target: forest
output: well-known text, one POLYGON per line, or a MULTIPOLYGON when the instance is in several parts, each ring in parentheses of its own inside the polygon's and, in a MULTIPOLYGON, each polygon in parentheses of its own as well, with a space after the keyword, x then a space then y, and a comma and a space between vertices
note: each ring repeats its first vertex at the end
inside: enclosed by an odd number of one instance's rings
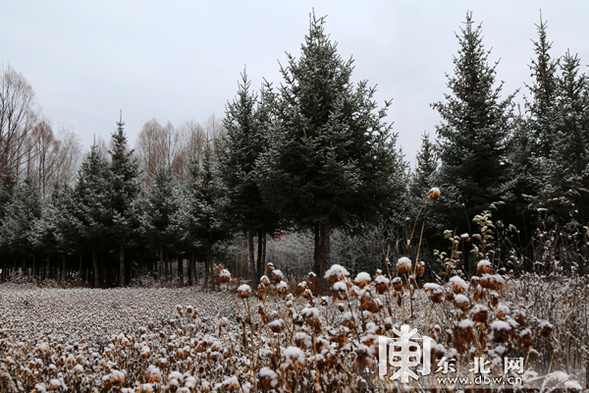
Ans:
POLYGON ((499 271, 587 273, 589 226, 589 81, 576 54, 552 54, 547 24, 541 20, 531 44, 536 54, 529 65, 532 82, 521 86, 526 105, 515 105, 515 92, 504 94, 495 64, 489 64, 481 27, 469 14, 457 33, 459 52, 453 55, 454 70, 447 70, 447 89, 442 100, 430 105, 441 117, 436 129, 424 134, 415 167, 410 167, 397 144, 397 134, 386 120, 388 102, 380 108, 374 99, 375 88, 366 81, 352 83, 353 60, 343 60, 325 30, 325 19, 313 16, 299 56, 290 55, 280 70, 283 80, 278 87, 266 82, 259 90, 253 89, 244 69, 235 97, 228 100, 223 118, 212 117, 202 124, 192 120, 178 127, 151 119, 144 124, 135 146, 129 146, 122 112, 108 142, 97 140, 85 155, 73 130, 54 130, 37 105, 34 92, 24 76, 9 65, 1 69, 0 82, 0 281, 29 279, 39 283, 51 281, 100 288, 152 282, 180 285, 209 284, 223 266, 236 276, 260 279, 269 261, 296 279, 311 271, 322 279, 332 262, 344 264, 354 271, 386 269, 389 261, 406 256, 427 266, 428 274, 435 276, 451 265, 472 276, 483 252, 499 271))

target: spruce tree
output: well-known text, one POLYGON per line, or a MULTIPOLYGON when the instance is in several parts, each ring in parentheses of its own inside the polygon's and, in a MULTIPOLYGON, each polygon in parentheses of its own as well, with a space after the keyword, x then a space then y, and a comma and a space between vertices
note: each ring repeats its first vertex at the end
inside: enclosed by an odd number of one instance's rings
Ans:
POLYGON ((227 193, 226 216, 229 224, 236 230, 247 234, 250 263, 253 278, 257 281, 263 273, 265 253, 264 252, 267 234, 276 231, 278 224, 278 214, 269 208, 268 204, 262 199, 258 180, 257 163, 266 145, 265 140, 268 134, 266 120, 267 108, 257 95, 251 92, 251 83, 247 78, 245 70, 242 75, 242 80, 238 87, 237 97, 226 105, 226 115, 223 122, 227 132, 224 138, 223 148, 219 155, 219 172, 227 193), (258 236, 258 248, 257 263, 254 254, 254 235, 258 236))
POLYGON ((589 225, 589 112, 589 79, 586 74, 579 74, 580 61, 577 55, 573 56, 568 51, 561 59, 561 74, 558 80, 558 94, 556 104, 556 113, 553 125, 555 133, 555 139, 550 162, 550 169, 551 183, 555 189, 553 197, 566 196, 576 205, 572 208, 574 218, 582 225, 589 225))
POLYGON ((226 218, 227 204, 226 192, 218 174, 218 168, 210 140, 205 147, 201 163, 193 159, 189 180, 187 184, 186 194, 187 209, 186 213, 187 219, 187 235, 193 242, 198 241, 201 255, 205 262, 205 285, 213 274, 213 247, 219 242, 227 239, 230 235, 230 229, 226 218))
POLYGON ((76 220, 79 224, 81 242, 91 251, 94 276, 94 287, 102 287, 102 271, 98 261, 99 251, 108 243, 113 216, 113 211, 109 208, 110 202, 110 183, 109 178, 110 174, 108 164, 99 152, 97 144, 93 144, 90 151, 85 158, 78 173, 78 180, 75 190, 75 201, 72 207, 76 220))
POLYGON ((332 227, 355 228, 378 221, 398 198, 400 191, 393 184, 401 171, 397 166, 399 159, 395 147, 396 137, 384 120, 389 102, 379 111, 373 97, 376 90, 363 81, 356 84, 351 83, 352 59, 345 62, 337 52, 337 46, 324 31, 325 18, 311 16, 309 32, 301 49, 300 59, 288 54, 288 64, 280 69, 285 81, 280 87, 272 117, 271 134, 268 150, 261 161, 260 170, 263 176, 263 196, 273 207, 298 226, 312 228, 315 234, 314 271, 322 278, 330 263, 330 232, 332 227))
POLYGON ((481 26, 475 27, 470 11, 466 16, 465 26, 457 36, 460 48, 457 56, 453 57, 454 75, 448 76, 449 94, 445 94, 445 100, 432 104, 433 108, 439 112, 442 120, 437 129, 441 165, 439 170, 442 193, 442 203, 437 204, 439 212, 444 216, 442 227, 463 231, 468 229, 470 220, 476 215, 498 203, 504 202, 507 195, 506 148, 509 134, 514 122, 512 95, 503 100, 500 96, 502 85, 495 87, 497 62, 493 65, 488 65, 488 54, 482 43, 481 26))
POLYGON ((513 196, 511 201, 503 208, 509 215, 511 224, 515 225, 527 239, 532 235, 536 212, 529 207, 542 205, 551 189, 548 176, 549 164, 555 139, 554 121, 557 92, 557 61, 552 58, 549 52, 553 44, 547 40, 547 23, 540 18, 540 24, 536 25, 538 34, 538 40, 533 42, 535 56, 530 67, 533 83, 527 86, 531 96, 526 102, 526 118, 517 122, 508 145, 508 175, 510 180, 509 191, 513 196))
POLYGON ((128 149, 127 138, 124 131, 124 123, 121 119, 117 124, 117 129, 112 135, 112 149, 109 150, 110 156, 110 183, 111 197, 109 202, 110 208, 113 212, 112 234, 114 241, 119 245, 119 286, 124 287, 126 283, 125 246, 132 238, 137 227, 137 221, 134 207, 134 203, 140 190, 138 179, 139 172, 138 167, 138 160, 134 155, 134 151, 128 149))
POLYGON ((533 153, 541 159, 545 159, 550 158, 554 142, 554 131, 551 126, 554 121, 555 107, 557 95, 558 83, 557 76, 558 66, 558 62, 552 58, 549 52, 553 44, 547 40, 547 24, 541 18, 539 26, 537 24, 538 40, 534 42, 534 50, 536 57, 532 62, 530 68, 532 72, 533 83, 528 88, 531 94, 531 101, 526 105, 529 112, 529 124, 532 136, 532 141, 534 146, 533 153))
POLYGON ((416 156, 416 167, 413 173, 410 189, 410 193, 418 199, 418 200, 423 199, 431 188, 437 186, 435 177, 438 166, 438 155, 434 143, 431 141, 428 133, 424 133, 422 136, 421 146, 419 151, 416 156))
MULTIPOLYGON (((41 217, 41 199, 38 188, 34 181, 30 178, 26 178, 22 183, 17 186, 12 199, 6 208, 6 212, 0 232, 0 237, 10 256, 13 257, 16 263, 14 267, 17 268, 18 262, 22 262, 22 271, 25 275, 28 270, 26 262, 28 258, 33 257, 32 253, 33 249, 31 241, 34 229, 34 222, 41 217)), ((36 267, 33 263, 33 276, 36 272, 36 267)))
POLYGON ((140 199, 138 205, 140 226, 139 230, 144 242, 153 252, 157 253, 159 260, 159 278, 163 279, 170 273, 169 264, 169 253, 174 250, 179 241, 181 235, 174 220, 175 214, 180 208, 179 190, 170 168, 162 164, 156 171, 149 188, 140 199))

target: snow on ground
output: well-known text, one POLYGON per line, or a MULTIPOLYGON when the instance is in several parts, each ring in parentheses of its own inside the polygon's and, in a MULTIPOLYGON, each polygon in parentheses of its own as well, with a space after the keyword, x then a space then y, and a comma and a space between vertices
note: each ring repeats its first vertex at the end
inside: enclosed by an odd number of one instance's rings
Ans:
MULTIPOLYGON (((447 283, 424 283, 410 288, 406 282, 382 292, 377 290, 378 276, 361 289, 353 286, 345 268, 335 265, 331 290, 340 291, 352 287, 345 299, 315 295, 308 291, 298 291, 296 283, 268 283, 263 296, 238 297, 238 289, 230 283, 217 293, 193 288, 168 289, 132 288, 103 290, 85 289, 51 289, 0 285, 0 391, 109 391, 130 392, 253 391, 257 388, 304 392, 313 390, 318 383, 324 387, 333 384, 341 389, 349 387, 351 392, 385 391, 391 387, 388 380, 365 372, 378 366, 378 335, 390 336, 404 324, 413 325, 421 335, 433 338, 438 359, 462 359, 464 369, 468 368, 468 357, 483 339, 486 343, 486 356, 496 365, 500 356, 526 356, 526 383, 535 384, 544 382, 573 389, 579 387, 577 376, 560 375, 540 376, 542 365, 550 365, 552 372, 563 368, 565 364, 580 364, 587 359, 577 356, 587 349, 586 344, 573 353, 569 342, 587 343, 587 282, 578 278, 500 277, 503 283, 499 291, 453 278, 447 283), (437 290, 442 291, 439 299, 431 296, 437 290), (279 290, 288 288, 288 293, 283 296, 279 290)), ((249 293, 250 286, 239 289, 249 293)))

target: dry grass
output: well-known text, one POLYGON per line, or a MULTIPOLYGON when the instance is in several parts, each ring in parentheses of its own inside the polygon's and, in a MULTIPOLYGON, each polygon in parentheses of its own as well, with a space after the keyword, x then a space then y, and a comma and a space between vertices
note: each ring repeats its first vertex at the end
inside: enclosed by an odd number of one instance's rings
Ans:
MULTIPOLYGON (((330 297, 316 297, 312 291, 313 281, 299 284, 282 295, 284 284, 270 275, 258 291, 238 290, 231 281, 221 284, 222 292, 207 292, 191 289, 49 289, 0 285, 0 391, 152 392, 200 392, 223 391, 336 392, 394 391, 401 386, 377 375, 378 335, 393 337, 392 330, 406 324, 435 339, 432 354, 434 363, 444 357, 454 360, 459 368, 466 371, 473 356, 486 356, 494 373, 499 375, 502 357, 525 357, 525 386, 544 391, 562 387, 577 388, 573 380, 584 378, 579 372, 587 363, 588 282, 581 278, 525 276, 518 278, 485 273, 468 283, 454 277, 446 283, 424 284, 404 273, 392 281, 380 271, 376 277, 359 276, 356 281, 345 275, 345 268, 331 275, 332 289, 330 297)), ((451 391, 453 386, 438 386, 451 391)), ((414 382, 413 389, 422 387, 414 382)))

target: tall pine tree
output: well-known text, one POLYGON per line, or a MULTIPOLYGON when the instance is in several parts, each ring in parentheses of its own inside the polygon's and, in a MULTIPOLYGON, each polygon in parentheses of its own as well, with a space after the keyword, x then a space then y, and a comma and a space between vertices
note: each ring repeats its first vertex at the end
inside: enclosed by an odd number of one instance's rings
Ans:
POLYGON ((138 209, 140 224, 139 231, 145 244, 154 252, 159 256, 159 279, 166 277, 170 273, 169 264, 169 254, 179 242, 180 234, 174 220, 174 216, 180 208, 179 190, 170 167, 162 165, 155 172, 149 188, 144 194, 140 200, 138 209))
POLYGON ((358 227, 379 220, 397 198, 400 190, 395 187, 395 178, 401 171, 397 168, 398 154, 395 148, 396 135, 391 133, 391 126, 385 123, 386 108, 378 110, 373 97, 376 89, 368 87, 366 80, 354 85, 351 81, 352 60, 344 61, 337 52, 337 46, 324 31, 325 19, 311 15, 309 32, 301 49, 301 56, 297 59, 288 54, 288 66, 280 68, 284 81, 279 90, 271 128, 272 135, 268 151, 264 156, 260 169, 264 177, 263 196, 273 207, 299 226, 313 228, 315 236, 314 270, 322 278, 330 263, 330 233, 332 227, 358 227))
POLYGON ((497 62, 493 65, 488 65, 488 54, 482 43, 481 26, 475 27, 470 11, 466 16, 465 26, 457 36, 460 47, 457 56, 453 58, 454 68, 454 75, 448 77, 449 94, 445 94, 445 100, 432 104, 433 108, 438 111, 442 119, 437 128, 441 164, 439 172, 443 198, 437 206, 444 217, 442 224, 445 229, 458 227, 462 231, 466 230, 472 217, 491 207, 493 203, 504 202, 508 180, 506 169, 506 144, 514 121, 512 95, 503 100, 500 96, 502 84, 495 88, 497 62))
POLYGON ((99 263, 99 251, 108 243, 113 216, 112 211, 109 207, 110 203, 110 192, 109 169, 108 164, 99 152, 97 144, 93 144, 90 151, 83 162, 78 174, 78 180, 75 190, 75 201, 72 207, 75 218, 79 225, 80 242, 91 251, 94 277, 94 287, 102 287, 104 270, 99 263))
POLYGON ((553 125, 555 133, 555 140, 551 156, 551 183, 555 189, 556 196, 562 196, 567 195, 575 205, 572 210, 576 214, 572 215, 582 225, 589 225, 589 80, 588 75, 579 73, 580 61, 577 55, 573 56, 568 51, 561 59, 561 74, 558 80, 558 89, 556 105, 556 113, 553 125))
POLYGON ((251 92, 251 82, 247 79, 247 75, 244 70, 238 89, 237 97, 226 105, 226 114, 223 122, 227 132, 219 158, 220 175, 227 193, 226 216, 230 224, 237 230, 247 234, 250 263, 252 275, 257 282, 264 270, 265 246, 267 234, 276 231, 278 224, 278 214, 269 208, 268 204, 262 198, 257 173, 257 163, 265 148, 268 131, 266 122, 267 116, 267 108, 257 95, 251 92), (254 238, 257 234, 258 240, 257 262, 254 254, 254 238))
POLYGON ((124 124, 121 113, 121 118, 117 125, 117 129, 112 136, 112 149, 109 151, 110 155, 110 186, 111 196, 109 204, 113 212, 112 234, 114 241, 119 245, 119 286, 124 287, 126 283, 125 246, 132 238, 137 227, 137 219, 134 204, 140 190, 138 179, 139 172, 138 167, 138 160, 134 155, 134 151, 128 149, 127 138, 124 131, 124 124))
POLYGON ((202 162, 193 161, 189 180, 187 186, 187 196, 188 238, 199 241, 201 255, 205 262, 205 285, 212 276, 213 270, 213 247, 217 243, 228 238, 230 234, 230 229, 225 215, 227 200, 225 196, 226 192, 218 175, 217 163, 210 142, 205 146, 202 162))

